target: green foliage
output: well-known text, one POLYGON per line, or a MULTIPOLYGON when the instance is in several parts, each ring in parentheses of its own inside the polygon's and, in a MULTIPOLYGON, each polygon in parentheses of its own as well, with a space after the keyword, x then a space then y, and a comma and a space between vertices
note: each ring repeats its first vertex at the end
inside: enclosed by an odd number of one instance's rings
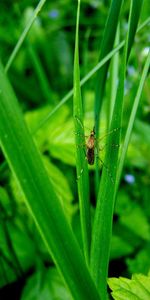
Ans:
POLYGON ((42 299, 49 300, 55 299, 64 300, 71 300, 73 299, 71 295, 67 289, 66 288, 62 279, 57 271, 54 267, 47 270, 45 268, 41 267, 41 269, 36 273, 29 278, 25 287, 22 294, 21 300, 38 300, 42 299))
POLYGON ((112 293, 113 299, 118 300, 148 300, 150 297, 150 276, 145 276, 142 274, 134 274, 131 279, 131 280, 121 277, 117 279, 118 278, 110 278, 108 281, 109 286, 113 291, 112 293))
POLYGON ((76 23, 77 1, 36 1, 24 0, 20 2, 3 1, 1 5, 0 28, 0 38, 1 42, 0 57, 5 67, 5 73, 0 70, 0 224, 0 288, 10 283, 18 284, 18 280, 26 278, 23 287, 21 299, 98 299, 105 300, 107 277, 124 276, 129 278, 109 279, 109 283, 114 299, 150 299, 149 276, 146 277, 150 267, 150 229, 149 220, 150 216, 149 195, 150 176, 149 165, 150 158, 149 149, 150 145, 149 104, 149 81, 148 74, 150 62, 150 54, 148 50, 149 33, 148 26, 150 19, 148 15, 149 7, 148 1, 115 1, 97 1, 89 0, 81 1, 80 16, 79 21, 79 6, 76 23), (97 163, 87 168, 85 142, 95 124, 100 130, 100 140, 96 141, 97 163), (88 170, 89 168, 90 190, 88 184, 88 170), (17 96, 21 110, 18 106, 15 96, 17 96), (110 134, 111 129, 118 129, 110 134), (94 179, 95 169, 98 170, 94 179), (99 290, 101 297, 97 296, 99 290), (100 189, 97 197, 98 186, 100 189), (6 76, 7 71, 9 80, 6 76))

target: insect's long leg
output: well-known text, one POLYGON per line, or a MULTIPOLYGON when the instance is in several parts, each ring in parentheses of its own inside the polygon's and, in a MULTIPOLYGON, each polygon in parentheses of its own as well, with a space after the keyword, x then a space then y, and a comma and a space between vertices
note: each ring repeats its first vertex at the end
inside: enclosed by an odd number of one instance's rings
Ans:
POLYGON ((102 165, 103 167, 104 165, 104 169, 105 168, 107 172, 109 177, 110 177, 112 183, 114 184, 114 182, 111 172, 110 172, 108 167, 98 155, 97 156, 97 157, 100 161, 102 165))
MULTIPOLYGON (((81 177, 84 170, 85 164, 87 160, 86 153, 85 154, 85 161, 84 159, 82 170, 81 168, 80 174, 77 178, 76 180, 78 181, 81 177)), ((84 148, 84 150, 85 150, 85 149, 84 148)))
POLYGON ((77 132, 74 132, 75 135, 78 135, 83 137, 84 139, 84 137, 87 138, 90 136, 83 135, 77 132))
MULTIPOLYGON (((99 150, 99 151, 103 151, 104 150, 107 145, 108 147, 108 143, 106 144, 101 147, 100 145, 99 150)), ((112 147, 120 147, 120 145, 118 144, 111 144, 112 147)))
MULTIPOLYGON (((79 117, 75 116, 74 117, 78 122, 82 128, 83 129, 87 128, 86 129, 90 131, 92 130, 84 125, 83 124, 79 117)), ((84 136, 87 137, 89 136, 84 136)), ((95 129, 95 126, 94 127, 95 129)))
MULTIPOLYGON (((116 131, 122 129, 119 127, 117 128, 115 128, 104 135, 99 138, 98 140, 100 141, 106 137, 107 136, 111 134, 116 131)), ((95 139, 96 139, 96 138, 95 137, 95 139)))
POLYGON ((82 128, 83 130, 84 128, 83 124, 79 117, 75 116, 74 117, 78 122, 82 128))

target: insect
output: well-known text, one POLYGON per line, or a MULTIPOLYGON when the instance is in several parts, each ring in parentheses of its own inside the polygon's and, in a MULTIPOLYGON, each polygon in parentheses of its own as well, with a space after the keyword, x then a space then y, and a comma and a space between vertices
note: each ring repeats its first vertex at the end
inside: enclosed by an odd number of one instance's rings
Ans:
POLYGON ((93 165, 94 164, 95 156, 95 128, 93 128, 93 130, 91 132, 89 137, 88 138, 86 142, 86 157, 89 165, 93 165))
MULTIPOLYGON (((90 133, 89 137, 87 138, 86 145, 86 158, 89 165, 94 165, 95 157, 97 156, 100 161, 107 171, 109 175, 112 182, 113 183, 114 183, 113 179, 108 167, 105 164, 99 156, 98 154, 99 150, 103 150, 104 147, 100 147, 98 151, 97 148, 97 146, 95 134, 95 126, 92 131, 90 133), (97 155, 96 153, 97 151, 97 155)), ((101 140, 107 136, 107 135, 111 134, 119 129, 120 128, 117 128, 110 131, 110 132, 106 134, 102 137, 99 139, 101 140)), ((117 147, 120 145, 111 145, 117 147)))
MULTIPOLYGON (((89 136, 84 136, 87 138, 86 143, 83 144, 82 147, 85 146, 85 161, 86 159, 89 165, 94 165, 95 160, 96 156, 100 161, 103 166, 104 166, 108 173, 113 183, 113 181, 112 176, 110 172, 109 173, 109 168, 107 167, 103 161, 99 156, 98 152, 104 149, 104 147, 99 147, 99 143, 95 135, 96 135, 95 130, 95 125, 91 131, 89 136)), ((99 140, 100 141, 104 139, 104 138, 110 134, 111 134, 121 128, 116 128, 103 135, 99 140)), ((76 119, 82 127, 83 128, 82 122, 76 117, 76 119)), ((84 167, 83 167, 79 176, 78 175, 78 180, 81 176, 81 175, 83 172, 84 167)), ((117 147, 120 145, 111 145, 117 147)))

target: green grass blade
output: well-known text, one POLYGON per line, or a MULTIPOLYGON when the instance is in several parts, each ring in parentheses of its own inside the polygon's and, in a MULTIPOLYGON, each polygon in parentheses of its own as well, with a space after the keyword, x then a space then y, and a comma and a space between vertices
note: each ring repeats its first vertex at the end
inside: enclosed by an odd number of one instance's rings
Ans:
MULTIPOLYGON (((106 24, 102 41, 100 51, 100 55, 99 60, 103 59, 108 53, 112 50, 115 38, 118 23, 120 12, 122 6, 123 0, 112 0, 106 24)), ((95 119, 96 131, 98 134, 99 124, 99 115, 102 103, 105 86, 107 73, 109 65, 109 60, 99 71, 97 75, 96 93, 95 102, 95 119)))
POLYGON ((137 30, 137 26, 139 21, 140 14, 142 9, 143 0, 138 0, 140 1, 133 0, 132 5, 131 13, 130 20, 131 18, 130 27, 128 39, 128 43, 127 56, 127 60, 128 58, 130 53, 134 38, 135 34, 137 30))
POLYGON ((25 196, 25 202, 32 216, 43 239, 57 266, 64 278, 73 296, 73 298, 77 300, 82 299, 99 299, 99 297, 93 282, 86 266, 77 242, 66 219, 61 206, 43 165, 42 158, 37 149, 30 135, 21 113, 15 96, 1 65, 0 66, 0 145, 12 171, 21 189, 25 196))
POLYGON ((41 10, 46 1, 47 0, 40 0, 37 6, 34 11, 32 16, 27 24, 20 37, 12 53, 9 58, 7 63, 5 67, 5 72, 9 72, 8 71, 14 60, 18 52, 24 41, 32 26, 32 25, 34 22, 37 16, 41 10))
MULTIPOLYGON (((114 42, 116 34, 119 19, 120 11, 122 6, 123 0, 112 0, 111 2, 110 9, 108 15, 101 45, 100 51, 100 55, 99 60, 106 56, 113 47, 114 42)), ((95 99, 95 128, 97 140, 99 137, 99 117, 103 101, 103 99, 105 88, 107 74, 110 61, 109 61, 98 71, 97 78, 96 86, 95 99)), ((96 158, 95 177, 95 186, 96 194, 97 194, 99 183, 99 162, 98 158, 96 158)))
POLYGON ((81 228, 82 234, 83 250, 85 258, 87 265, 89 264, 90 246, 91 238, 91 221, 90 212, 89 189, 89 183, 88 172, 87 161, 85 158, 85 138, 83 122, 83 111, 81 95, 80 82, 79 56, 78 44, 79 34, 79 21, 80 5, 80 1, 78 1, 77 21, 76 30, 75 48, 74 63, 74 87, 73 108, 74 124, 75 128, 76 146, 76 162, 77 178, 78 188, 79 200, 80 212, 81 228))
POLYGON ((128 122, 128 126, 126 130, 124 141, 122 147, 121 155, 120 156, 119 163, 117 171, 117 179, 118 185, 120 180, 120 179, 124 162, 127 150, 131 135, 135 119, 137 111, 141 96, 143 88, 148 72, 150 64, 150 49, 146 60, 141 77, 136 95, 134 101, 131 112, 130 117, 128 122))
POLYGON ((50 88, 50 86, 48 80, 41 62, 39 57, 34 48, 28 43, 27 42, 29 56, 31 60, 31 64, 32 63, 37 76, 40 87, 44 98, 46 102, 50 104, 54 103, 53 98, 53 94, 50 88))
POLYGON ((106 299, 107 274, 108 270, 109 256, 111 236, 112 224, 113 212, 115 199, 117 180, 116 182, 117 173, 118 155, 119 149, 117 148, 112 149, 111 145, 114 144, 116 145, 119 144, 120 136, 120 132, 122 112, 124 93, 124 85, 126 69, 127 60, 134 40, 135 29, 134 25, 132 28, 133 21, 137 24, 139 16, 140 7, 136 7, 134 0, 131 2, 129 20, 129 27, 128 31, 121 65, 119 85, 118 86, 116 98, 112 120, 110 130, 118 129, 108 136, 106 154, 104 164, 108 167, 103 167, 102 177, 99 190, 93 230, 91 252, 91 269, 92 275, 97 287, 99 288, 102 299, 106 299), (101 284, 100 286, 99 281, 101 284))
MULTIPOLYGON (((106 121, 107 125, 107 129, 109 128, 112 117, 114 107, 115 103, 117 89, 116 88, 117 83, 118 79, 119 65, 119 54, 118 52, 113 56, 112 60, 112 64, 110 70, 110 102, 107 101, 107 109, 108 121, 106 121)), ((119 39, 120 33, 119 24, 118 27, 116 35, 115 45, 118 45, 119 43, 119 39)))

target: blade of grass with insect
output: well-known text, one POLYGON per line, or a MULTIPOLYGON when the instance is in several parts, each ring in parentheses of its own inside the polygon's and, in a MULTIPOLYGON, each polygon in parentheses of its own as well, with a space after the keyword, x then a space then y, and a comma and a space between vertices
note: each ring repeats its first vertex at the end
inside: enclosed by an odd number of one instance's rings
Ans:
POLYGON ((76 25, 75 51, 74 58, 74 87, 73 108, 74 124, 75 130, 76 152, 76 161, 77 179, 79 199, 80 213, 81 228, 82 234, 83 249, 84 255, 87 265, 89 264, 90 247, 91 237, 91 222, 90 211, 89 188, 89 182, 87 162, 86 158, 85 149, 85 136, 83 122, 83 111, 81 94, 80 83, 80 79, 79 56, 79 51, 78 47, 79 41, 79 24, 80 4, 80 0, 78 0, 77 20, 76 25))
MULTIPOLYGON (((94 221, 93 231, 92 235, 91 256, 91 270, 94 281, 99 290, 101 298, 105 300, 107 296, 107 282, 108 268, 110 247, 112 227, 113 211, 114 207, 116 186, 117 184, 116 178, 117 174, 118 154, 119 150, 118 148, 112 149, 111 144, 119 144, 120 136, 120 130, 116 130, 114 133, 108 136, 106 153, 104 163, 109 168, 103 168, 102 176, 99 190, 97 204, 94 221), (111 176, 111 178, 108 173, 108 169, 111 176)), ((118 86, 115 104, 111 123, 110 130, 118 129, 121 128, 121 122, 123 105, 124 93, 124 87, 126 68, 127 63, 130 51, 133 44, 136 28, 138 22, 141 9, 143 1, 138 1, 132 0, 130 6, 129 23, 125 45, 123 55, 120 72, 120 78, 118 86)))
MULTIPOLYGON (((99 60, 103 59, 109 52, 113 47, 114 42, 117 28, 119 20, 119 17, 121 9, 123 2, 123 0, 112 0, 111 3, 106 23, 104 32, 103 37, 100 48, 100 53, 99 60)), ((98 141, 99 135, 99 118, 102 105, 106 82, 106 79, 110 61, 109 61, 98 71, 97 76, 96 84, 95 99, 95 129, 97 141, 98 141)), ((96 164, 95 171, 95 188, 96 194, 97 194, 99 183, 99 162, 98 157, 96 157, 95 166, 96 164)), ((98 145, 96 145, 97 147, 98 149, 98 145)))
MULTIPOLYGON (((80 87, 82 87, 97 71, 114 55, 124 46, 125 41, 122 41, 122 42, 111 51, 110 51, 108 55, 107 55, 83 78, 81 79, 80 83, 80 87)), ((59 109, 61 108, 61 106, 65 104, 73 95, 73 89, 72 89, 65 95, 55 107, 38 125, 38 126, 35 131, 36 132, 48 122, 53 114, 59 109)), ((141 30, 150 23, 150 17, 149 17, 140 25, 137 31, 138 32, 141 30)))
POLYGON ((65 217, 63 210, 43 164, 42 158, 30 135, 18 105, 17 100, 1 65, 0 66, 0 144, 9 165, 25 197, 25 203, 29 210, 29 212, 33 218, 45 244, 55 263, 64 278, 66 283, 72 294, 73 298, 77 300, 80 299, 99 299, 98 293, 89 273, 75 237, 65 217))
MULTIPOLYGON (((125 158, 132 131, 138 107, 140 101, 143 88, 148 72, 150 65, 150 49, 144 66, 140 81, 138 87, 138 88, 133 104, 128 124, 126 131, 125 136, 122 147, 122 150, 120 155, 119 162, 117 170, 117 183, 119 184, 120 179, 122 171, 125 158)), ((116 191, 117 191, 118 186, 117 184, 116 191)))
POLYGON ((46 1, 47 0, 40 0, 37 6, 34 11, 32 16, 29 20, 19 39, 12 53, 11 54, 5 67, 5 72, 9 72, 8 71, 14 60, 18 52, 24 41, 32 26, 32 25, 34 22, 37 16, 40 12, 42 8, 46 1))

